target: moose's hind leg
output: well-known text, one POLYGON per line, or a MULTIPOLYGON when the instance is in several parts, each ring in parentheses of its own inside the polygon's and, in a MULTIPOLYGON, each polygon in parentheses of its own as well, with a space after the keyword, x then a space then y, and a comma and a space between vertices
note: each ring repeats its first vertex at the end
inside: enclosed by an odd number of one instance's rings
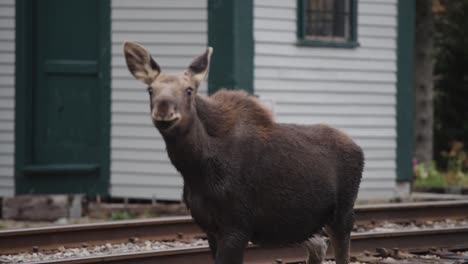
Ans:
POLYGON ((322 264, 325 259, 326 254, 328 246, 324 238, 318 235, 315 235, 306 241, 305 240, 304 245, 308 254, 307 260, 306 264, 322 264))
POLYGON ((350 246, 350 237, 354 222, 354 213, 352 209, 351 211, 345 214, 340 217, 336 218, 334 222, 326 227, 326 230, 330 238, 334 253, 335 259, 336 264, 349 264, 350 246))
POLYGON ((243 264, 244 250, 247 245, 249 240, 247 236, 241 232, 231 232, 229 233, 220 235, 219 239, 217 241, 217 251, 216 253, 215 264, 243 264))

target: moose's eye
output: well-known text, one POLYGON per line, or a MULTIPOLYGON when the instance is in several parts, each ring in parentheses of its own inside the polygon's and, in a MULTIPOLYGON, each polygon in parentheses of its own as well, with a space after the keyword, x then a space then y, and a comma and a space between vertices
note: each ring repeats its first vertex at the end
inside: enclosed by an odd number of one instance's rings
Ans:
POLYGON ((150 95, 154 94, 153 93, 153 89, 150 87, 148 87, 147 90, 150 95))
POLYGON ((188 87, 187 89, 186 87, 186 94, 190 96, 190 94, 191 96, 193 92, 193 88, 192 87, 188 87))

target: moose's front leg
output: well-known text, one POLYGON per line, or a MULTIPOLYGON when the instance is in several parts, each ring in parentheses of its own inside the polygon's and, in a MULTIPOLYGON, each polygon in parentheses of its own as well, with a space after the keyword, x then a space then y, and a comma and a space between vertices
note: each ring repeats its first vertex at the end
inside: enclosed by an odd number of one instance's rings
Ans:
POLYGON ((248 236, 241 232, 237 232, 233 232, 225 233, 219 237, 217 245, 217 249, 215 261, 215 264, 242 264, 243 262, 244 251, 249 241, 248 236))
POLYGON ((207 233, 207 237, 209 245, 210 250, 212 255, 214 259, 216 258, 217 248, 217 243, 216 236, 213 234, 211 234, 207 233))

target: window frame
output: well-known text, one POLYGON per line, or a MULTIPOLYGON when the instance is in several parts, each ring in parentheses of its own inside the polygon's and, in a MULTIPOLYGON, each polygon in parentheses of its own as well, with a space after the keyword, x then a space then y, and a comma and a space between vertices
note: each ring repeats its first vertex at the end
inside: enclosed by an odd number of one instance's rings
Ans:
POLYGON ((357 40, 357 34, 358 5, 357 0, 350 0, 350 27, 351 25, 350 39, 341 41, 331 40, 309 39, 307 38, 305 33, 306 23, 307 19, 305 19, 306 15, 305 5, 307 0, 297 0, 297 40, 296 44, 299 46, 329 47, 344 48, 355 48, 360 46, 357 40))

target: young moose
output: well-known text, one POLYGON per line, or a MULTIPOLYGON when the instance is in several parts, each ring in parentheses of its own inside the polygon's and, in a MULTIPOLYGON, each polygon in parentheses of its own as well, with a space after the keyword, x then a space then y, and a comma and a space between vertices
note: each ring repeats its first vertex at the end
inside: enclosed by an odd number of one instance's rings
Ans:
POLYGON ((249 241, 266 245, 283 245, 304 242, 309 252, 309 262, 320 263, 323 255, 322 241, 313 236, 324 227, 330 238, 337 264, 348 263, 351 230, 353 225, 353 207, 358 191, 364 163, 362 150, 348 136, 336 129, 325 125, 304 126, 274 123, 270 113, 254 97, 248 96, 245 92, 221 90, 209 97, 200 96, 196 93, 200 84, 207 76, 212 52, 212 47, 192 62, 183 74, 165 74, 144 47, 136 43, 126 42, 123 47, 128 68, 135 78, 147 84, 150 98, 152 122, 164 138, 170 160, 184 178, 184 199, 194 219, 207 234, 210 248, 217 264, 242 263, 244 249, 249 241))

